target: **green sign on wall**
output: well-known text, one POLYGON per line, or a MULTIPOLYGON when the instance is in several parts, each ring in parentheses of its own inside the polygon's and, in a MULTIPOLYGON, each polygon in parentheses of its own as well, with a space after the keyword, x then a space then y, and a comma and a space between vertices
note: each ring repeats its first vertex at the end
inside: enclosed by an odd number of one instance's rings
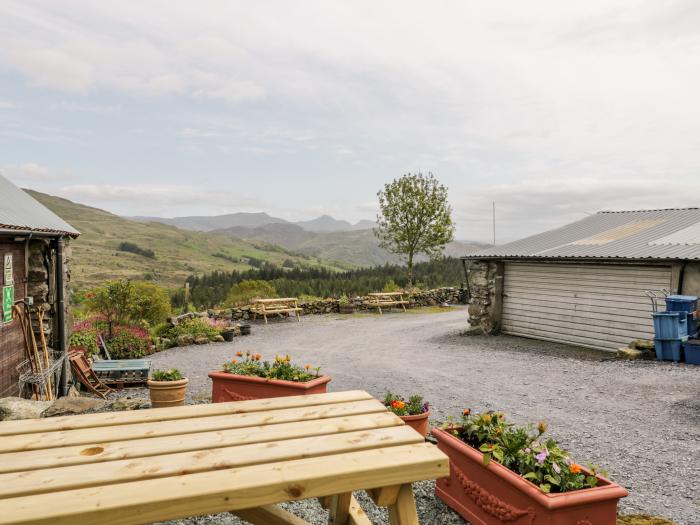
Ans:
POLYGON ((12 322, 12 308, 14 304, 14 286, 4 286, 3 289, 3 299, 2 308, 3 318, 3 322, 12 322))

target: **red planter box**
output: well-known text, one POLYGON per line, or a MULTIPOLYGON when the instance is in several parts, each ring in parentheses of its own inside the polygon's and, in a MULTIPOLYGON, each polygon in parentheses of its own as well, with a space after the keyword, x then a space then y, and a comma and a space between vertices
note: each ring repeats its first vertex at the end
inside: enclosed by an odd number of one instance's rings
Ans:
POLYGON ((232 374, 218 371, 212 371, 207 375, 213 380, 212 393, 212 402, 216 403, 221 402, 238 401, 254 399, 327 393, 327 383, 331 380, 330 376, 322 376, 307 382, 296 382, 270 379, 232 374))
POLYGON ((517 525, 616 525, 617 505, 619 499, 629 494, 624 488, 600 476, 597 487, 563 493, 545 494, 537 486, 505 467, 493 461, 486 467, 483 463, 483 455, 446 431, 433 428, 432 435, 438 440, 438 448, 450 457, 450 477, 439 479, 436 485, 436 495, 473 525, 502 525, 506 523, 517 525))

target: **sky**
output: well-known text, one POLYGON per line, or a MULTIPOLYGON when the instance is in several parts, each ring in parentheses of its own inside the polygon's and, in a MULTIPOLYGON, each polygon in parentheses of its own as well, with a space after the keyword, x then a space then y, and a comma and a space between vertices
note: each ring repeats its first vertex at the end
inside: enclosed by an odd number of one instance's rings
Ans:
POLYGON ((700 142, 700 1, 561 0, 391 2, 361 1, 131 1, 124 2, 3 0, 0 8, 0 172, 17 184, 126 215, 175 216, 261 210, 289 220, 306 220, 325 213, 347 220, 373 219, 377 210, 376 192, 386 183, 408 172, 431 172, 448 187, 459 239, 491 242, 491 202, 496 202, 496 239, 498 244, 559 226, 600 210, 698 206, 700 142))

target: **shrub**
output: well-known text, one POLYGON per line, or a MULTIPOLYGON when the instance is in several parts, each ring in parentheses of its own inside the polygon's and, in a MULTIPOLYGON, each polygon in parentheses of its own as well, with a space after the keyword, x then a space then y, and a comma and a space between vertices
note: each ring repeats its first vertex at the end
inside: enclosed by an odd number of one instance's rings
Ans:
POLYGON ((226 301, 227 305, 232 306, 238 306, 248 304, 254 299, 277 297, 276 289, 268 282, 261 280, 244 280, 232 286, 228 294, 226 301))
POLYGON ((196 318, 192 319, 186 320, 173 327, 166 333, 168 337, 175 338, 181 335, 188 335, 194 338, 201 337, 213 338, 220 334, 220 329, 212 326, 207 320, 200 318, 196 318))
POLYGON ((381 291, 387 293, 400 291, 400 287, 392 280, 394 279, 389 279, 383 287, 381 291))
POLYGON ((541 421, 535 428, 531 425, 519 427, 506 423, 504 414, 491 412, 472 415, 470 410, 465 410, 460 424, 447 423, 447 430, 464 442, 483 453, 484 465, 494 460, 537 485, 543 493, 572 491, 596 486, 598 482, 596 475, 598 467, 590 466, 591 473, 584 471, 582 467, 573 461, 569 453, 559 447, 552 438, 546 440, 541 436, 547 431, 547 425, 541 421))
POLYGON ((98 354, 99 350, 97 342, 97 335, 98 333, 91 320, 85 320, 73 325, 71 335, 69 341, 69 347, 71 350, 84 349, 91 354, 94 355, 98 354))
POLYGON ((153 250, 149 249, 145 249, 140 247, 134 243, 128 242, 123 242, 118 245, 118 250, 121 251, 132 253, 143 256, 148 258, 155 259, 155 254, 153 250))
POLYGON ((156 381, 177 381, 183 379, 183 374, 177 369, 173 368, 166 370, 154 370, 152 373, 152 379, 156 381))
POLYGON ((136 327, 118 326, 113 328, 113 337, 109 340, 108 345, 112 359, 131 359, 143 357, 149 353, 151 341, 149 334, 144 330, 136 327))
POLYGON ((320 371, 320 367, 315 368, 309 364, 302 367, 292 364, 290 356, 276 356, 274 361, 262 361, 260 353, 242 352, 238 351, 236 355, 240 360, 235 358, 228 362, 223 364, 222 371, 233 374, 291 381, 298 382, 305 382, 319 377, 320 371), (311 372, 315 370, 315 374, 311 372))
POLYGON ((418 395, 411 395, 407 401, 402 397, 392 393, 393 392, 386 392, 383 403, 388 409, 399 416, 407 416, 423 414, 429 410, 429 402, 424 402, 422 396, 418 395))
POLYGON ((139 323, 144 321, 149 324, 156 324, 163 321, 170 312, 170 301, 168 291, 150 282, 138 281, 133 282, 125 279, 109 281, 85 294, 89 310, 104 315, 107 321, 119 324, 139 323))

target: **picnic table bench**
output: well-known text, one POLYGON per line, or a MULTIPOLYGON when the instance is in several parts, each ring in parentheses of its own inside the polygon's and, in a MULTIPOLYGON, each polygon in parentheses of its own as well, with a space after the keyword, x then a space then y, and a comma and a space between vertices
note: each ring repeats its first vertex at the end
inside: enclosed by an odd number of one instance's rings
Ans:
POLYGON ((285 313, 289 314, 292 313, 296 314, 297 319, 300 323, 300 317, 299 312, 303 310, 298 305, 298 298, 288 297, 290 298, 280 298, 258 299, 254 300, 251 310, 254 316, 261 315, 264 319, 266 324, 268 324, 268 320, 267 316, 271 314, 285 313))
POLYGON ((334 525, 370 525, 369 520, 351 492, 365 489, 380 506, 388 506, 391 525, 414 525, 418 524, 411 482, 449 476, 449 464, 446 456, 364 391, 353 391, 322 394, 131 411, 0 422, 0 524, 71 524, 132 525, 228 511, 255 525, 299 525, 308 523, 277 506, 281 502, 321 497, 334 525))
POLYGON ((405 313, 406 309, 406 305, 410 303, 403 298, 404 292, 376 292, 374 293, 369 293, 366 298, 364 305, 370 307, 376 307, 381 315, 382 313, 382 307, 386 307, 401 306, 405 313))

